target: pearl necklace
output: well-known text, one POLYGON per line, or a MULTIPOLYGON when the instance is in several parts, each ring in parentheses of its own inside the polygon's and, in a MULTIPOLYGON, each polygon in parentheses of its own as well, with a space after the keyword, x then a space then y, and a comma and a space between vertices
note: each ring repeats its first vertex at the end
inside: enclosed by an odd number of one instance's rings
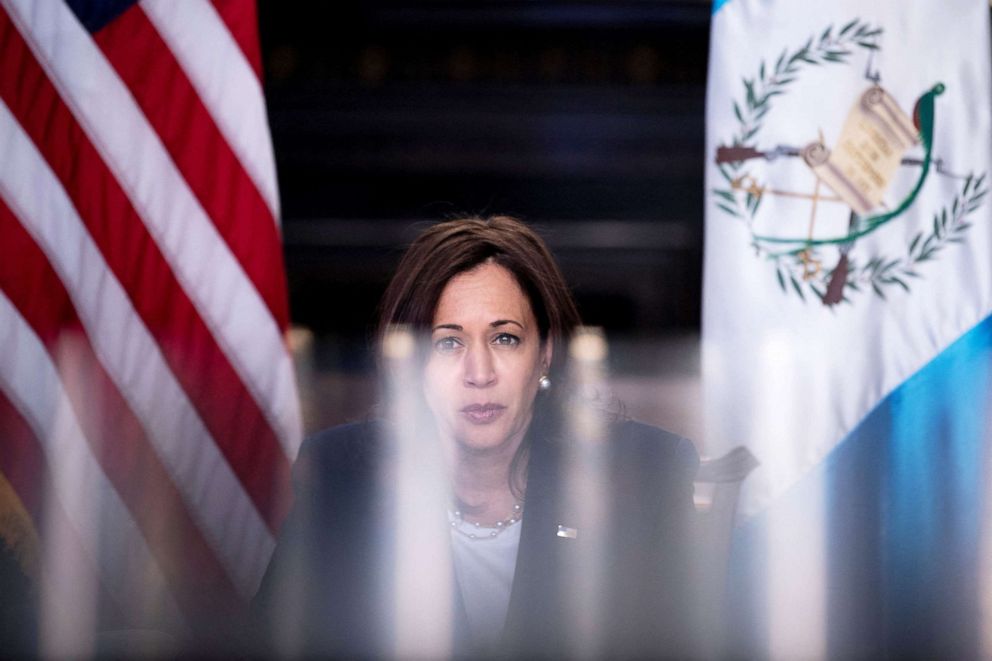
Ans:
POLYGON ((449 511, 449 522, 453 531, 473 540, 494 538, 511 526, 522 519, 522 504, 514 504, 512 514, 507 518, 497 522, 492 526, 483 526, 480 522, 469 523, 464 520, 462 512, 457 510, 453 512, 449 511), (462 526, 469 526, 469 531, 464 530, 462 526), (484 533, 488 530, 488 535, 484 533))

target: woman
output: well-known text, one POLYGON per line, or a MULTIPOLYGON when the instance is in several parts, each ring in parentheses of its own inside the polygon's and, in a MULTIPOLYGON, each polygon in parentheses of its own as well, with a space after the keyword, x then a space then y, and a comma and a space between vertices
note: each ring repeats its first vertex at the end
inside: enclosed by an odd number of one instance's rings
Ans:
MULTIPOLYGON (((378 338, 380 348, 390 328, 405 327, 417 336, 415 397, 424 403, 427 424, 413 433, 427 436, 443 450, 454 583, 452 652, 456 655, 656 655, 685 651, 692 609, 687 602, 685 553, 697 456, 690 442, 643 424, 601 417, 592 438, 570 422, 577 408, 564 361, 580 319, 558 267, 541 239, 526 224, 508 217, 448 221, 426 229, 410 246, 383 298, 378 338), (595 502, 583 501, 582 494, 595 494, 595 502)), ((382 614, 390 612, 390 592, 383 587, 395 546, 390 474, 398 455, 394 440, 408 432, 412 420, 367 422, 334 428, 306 441, 295 469, 297 497, 256 602, 272 637, 287 650, 363 656, 388 656, 397 652, 382 614)))

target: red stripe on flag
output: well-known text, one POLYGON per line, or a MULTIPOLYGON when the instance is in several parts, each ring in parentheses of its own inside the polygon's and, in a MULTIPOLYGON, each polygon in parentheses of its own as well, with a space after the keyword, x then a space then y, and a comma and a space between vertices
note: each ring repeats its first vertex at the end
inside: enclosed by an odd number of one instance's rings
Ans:
POLYGON ((242 0, 212 0, 213 5, 244 54, 260 81, 262 80, 261 56, 258 35, 258 22, 257 11, 255 3, 242 0))
POLYGON ((287 509, 290 464, 270 424, 211 334, 123 190, 62 99, 5 11, 0 8, 0 96, 38 148, 64 187, 111 269, 128 294, 144 324, 160 346, 163 355, 270 530, 277 531, 287 509))
POLYGON ((45 345, 62 378, 62 382, 84 434, 99 464, 131 513, 180 602, 194 614, 198 608, 209 607, 232 613, 239 607, 237 592, 214 553, 209 547, 149 441, 142 426, 95 354, 69 295, 44 254, 6 205, 0 199, 0 287, 45 345))
MULTIPOLYGON (((283 260, 277 224, 263 198, 220 131, 167 44, 162 39, 140 6, 136 4, 94 36, 95 41, 127 86, 182 173, 185 179, 269 308, 281 329, 288 328, 288 315, 283 260)), ((241 6, 252 7, 252 3, 239 2, 241 6)))
MULTIPOLYGON (((0 389, 0 437, 3 441, 0 445, 0 468, 31 517, 36 531, 42 540, 48 527, 56 527, 64 531, 73 531, 70 535, 61 535, 60 540, 70 546, 64 553, 80 562, 85 562, 100 585, 104 584, 104 579, 95 569, 94 560, 85 550, 76 530, 58 501, 53 495, 42 493, 46 485, 50 487, 48 466, 43 449, 34 431, 18 409, 0 389)), ((101 590, 100 607, 111 622, 131 622, 127 612, 111 596, 109 590, 101 590)))

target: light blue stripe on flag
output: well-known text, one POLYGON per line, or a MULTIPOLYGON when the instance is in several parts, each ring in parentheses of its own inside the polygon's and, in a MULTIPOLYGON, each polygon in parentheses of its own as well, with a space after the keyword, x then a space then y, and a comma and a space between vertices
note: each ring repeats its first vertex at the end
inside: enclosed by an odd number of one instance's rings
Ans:
POLYGON ((712 10, 712 14, 716 14, 723 6, 729 2, 729 0, 714 0, 712 10))
POLYGON ((987 317, 886 397, 835 449, 828 458, 767 510, 740 525, 736 542, 729 613, 749 614, 732 624, 731 651, 746 656, 767 650, 767 619, 762 614, 764 579, 776 569, 763 566, 767 528, 773 521, 805 512, 814 517, 819 509, 810 503, 825 502, 825 581, 828 595, 824 657, 868 656, 952 658, 980 658, 990 651, 982 647, 982 591, 991 589, 983 559, 992 549, 982 548, 982 516, 992 504, 987 474, 992 452, 992 317, 987 317))

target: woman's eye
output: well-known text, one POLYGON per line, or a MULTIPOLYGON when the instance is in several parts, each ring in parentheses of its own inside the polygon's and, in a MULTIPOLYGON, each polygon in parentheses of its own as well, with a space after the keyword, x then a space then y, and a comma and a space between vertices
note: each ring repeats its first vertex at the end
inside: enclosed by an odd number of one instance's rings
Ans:
POLYGON ((439 353, 450 353, 458 349, 461 344, 455 337, 445 337, 435 341, 434 346, 439 353))
POLYGON ((514 347, 519 345, 520 341, 519 337, 508 333, 500 333, 493 338, 493 344, 504 346, 509 346, 514 347))

